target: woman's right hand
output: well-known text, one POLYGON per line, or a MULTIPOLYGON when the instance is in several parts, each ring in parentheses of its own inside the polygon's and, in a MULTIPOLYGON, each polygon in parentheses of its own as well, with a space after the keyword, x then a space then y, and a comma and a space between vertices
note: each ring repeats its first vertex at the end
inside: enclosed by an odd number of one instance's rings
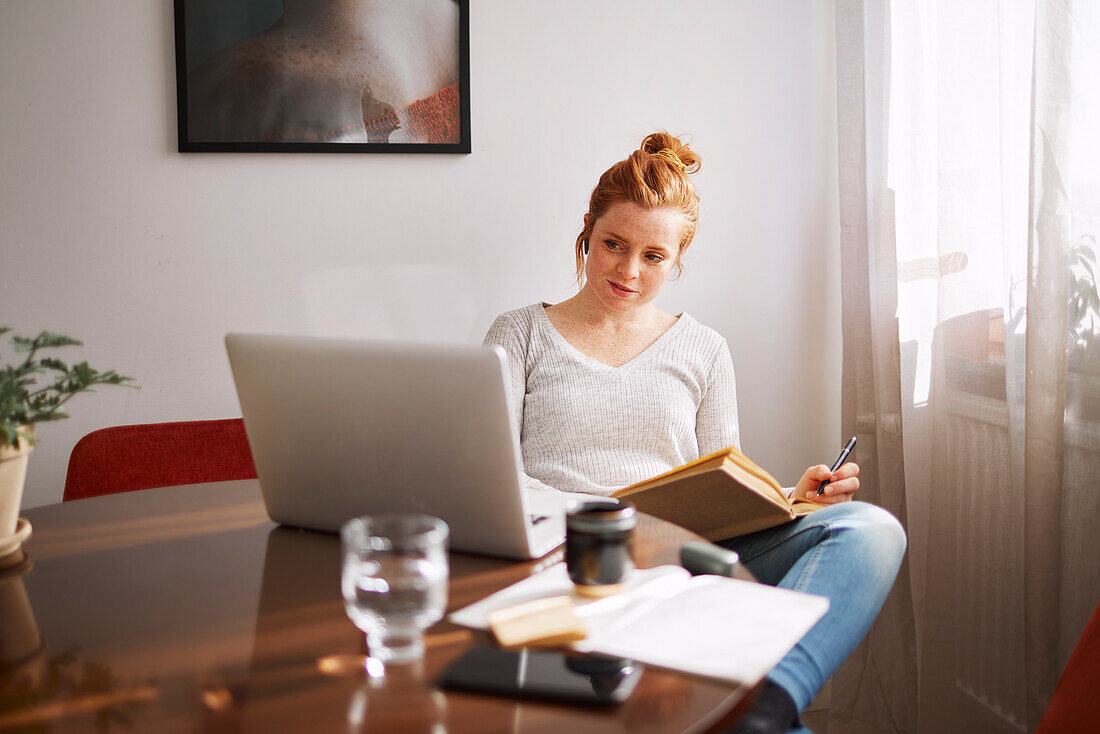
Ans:
POLYGON ((797 484, 791 499, 806 499, 825 504, 829 504, 850 501, 859 487, 859 466, 853 462, 843 464, 836 472, 831 472, 829 466, 821 464, 809 467, 797 484), (820 496, 817 491, 822 481, 830 481, 820 496))

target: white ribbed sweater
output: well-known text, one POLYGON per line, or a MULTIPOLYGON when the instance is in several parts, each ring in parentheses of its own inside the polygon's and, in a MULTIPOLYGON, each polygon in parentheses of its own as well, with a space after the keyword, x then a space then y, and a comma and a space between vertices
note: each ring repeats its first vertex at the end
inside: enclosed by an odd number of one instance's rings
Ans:
POLYGON ((620 367, 612 367, 587 356, 568 343, 550 322, 542 302, 498 316, 483 341, 503 347, 509 366, 509 400, 520 435, 528 486, 604 495, 739 442, 734 371, 728 345, 723 337, 683 312, 674 325, 638 356, 620 367))

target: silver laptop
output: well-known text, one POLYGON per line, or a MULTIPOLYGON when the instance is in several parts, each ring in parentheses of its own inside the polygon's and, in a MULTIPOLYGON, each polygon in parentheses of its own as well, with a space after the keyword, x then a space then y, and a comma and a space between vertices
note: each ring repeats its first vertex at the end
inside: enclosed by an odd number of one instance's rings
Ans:
POLYGON ((556 494, 523 490, 521 454, 507 403, 503 352, 497 347, 385 343, 309 337, 228 334, 226 345, 267 511, 276 523, 334 532, 352 516, 396 512, 422 512, 442 518, 450 527, 450 549, 513 558, 538 558, 559 545, 564 538, 564 499, 556 494))

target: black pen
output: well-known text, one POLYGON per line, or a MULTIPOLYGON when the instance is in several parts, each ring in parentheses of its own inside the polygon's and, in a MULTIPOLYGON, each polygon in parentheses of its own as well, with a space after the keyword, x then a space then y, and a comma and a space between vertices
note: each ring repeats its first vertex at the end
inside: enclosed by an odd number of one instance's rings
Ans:
MULTIPOLYGON (((856 438, 854 435, 840 452, 830 470, 831 472, 835 472, 841 467, 856 443, 856 438)), ((815 495, 820 495, 829 483, 829 479, 821 482, 815 495)))

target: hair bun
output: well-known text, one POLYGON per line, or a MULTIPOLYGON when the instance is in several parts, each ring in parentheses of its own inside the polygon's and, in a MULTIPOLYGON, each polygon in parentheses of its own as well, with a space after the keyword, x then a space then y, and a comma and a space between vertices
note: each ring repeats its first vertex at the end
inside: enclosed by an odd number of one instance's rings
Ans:
POLYGON ((701 157, 697 154, 685 143, 678 138, 665 131, 649 134, 642 142, 640 150, 667 160, 670 164, 687 173, 692 174, 698 171, 701 165, 701 157))

